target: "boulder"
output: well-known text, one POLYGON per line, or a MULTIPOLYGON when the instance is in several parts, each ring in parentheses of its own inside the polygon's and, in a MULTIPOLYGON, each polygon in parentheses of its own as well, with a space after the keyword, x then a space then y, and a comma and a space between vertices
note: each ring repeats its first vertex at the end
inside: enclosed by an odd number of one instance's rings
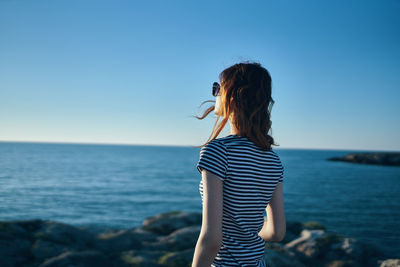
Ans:
POLYGON ((86 231, 74 226, 59 222, 44 220, 40 228, 33 234, 36 239, 40 239, 76 248, 77 249, 85 249, 90 246, 94 244, 94 235, 86 231))
POLYGON ((177 230, 171 233, 167 236, 163 236, 159 237, 157 241, 155 242, 144 243, 147 248, 169 251, 175 251, 182 250, 190 248, 194 248, 200 233, 201 227, 199 224, 194 226, 188 226, 177 230))
POLYGON ((174 211, 172 212, 164 213, 160 214, 150 217, 146 218, 143 223, 143 228, 154 233, 163 235, 167 235, 176 230, 182 228, 189 226, 196 225, 200 225, 202 221, 202 214, 195 212, 188 212, 174 211))
POLYGON ((0 232, 0 259, 2 267, 15 266, 21 266, 28 262, 32 261, 33 256, 30 251, 30 247, 32 242, 29 240, 20 238, 12 235, 12 233, 0 232))
MULTIPOLYGON (((45 266, 86 267, 97 266, 122 267, 143 266, 150 267, 173 266, 191 266, 195 248, 201 229, 201 213, 187 212, 169 212, 147 218, 141 226, 130 229, 104 229, 99 232, 100 228, 92 229, 85 227, 77 227, 55 221, 33 220, 0 222, 0 251, 1 267, 28 266, 45 266)), ((362 243, 353 238, 342 236, 335 233, 326 231, 325 227, 317 222, 289 222, 287 224, 287 232, 284 240, 280 242, 267 242, 264 260, 271 266, 328 266, 332 267, 355 266, 399 266, 399 260, 390 258, 374 245, 362 243)))
POLYGON ((400 265, 400 259, 386 259, 388 260, 383 260, 378 262, 379 265, 377 266, 382 267, 399 267, 400 265))
POLYGON ((120 259, 121 263, 120 266, 125 266, 146 267, 160 267, 163 266, 157 263, 157 262, 159 258, 163 256, 166 253, 154 250, 131 250, 129 251, 125 251, 120 254, 120 259))
POLYGON ((135 249, 139 249, 143 246, 142 244, 144 241, 155 240, 157 236, 152 233, 144 231, 136 230, 118 230, 116 231, 111 231, 97 235, 95 245, 94 243, 94 248, 107 252, 116 251, 121 251, 135 249))
POLYGON ((111 267, 116 266, 112 260, 111 260, 102 253, 98 251, 89 250, 87 251, 68 251, 61 254, 55 257, 46 260, 38 266, 41 267, 86 267, 90 266, 103 267, 111 267))
POLYGON ((159 263, 161 266, 176 267, 191 267, 194 253, 194 248, 188 248, 188 249, 180 251, 173 252, 167 253, 159 259, 159 263))
POLYGON ((301 254, 306 256, 310 258, 315 257, 319 254, 319 249, 316 242, 316 239, 324 235, 325 231, 323 230, 303 230, 300 237, 288 243, 284 246, 287 249, 293 249, 301 254))
POLYGON ((37 239, 34 243, 31 248, 32 253, 36 259, 41 260, 48 258, 54 257, 60 254, 69 250, 68 246, 50 241, 48 241, 41 239, 37 239))
POLYGON ((267 248, 264 255, 264 260, 266 263, 268 267, 306 267, 306 265, 305 265, 297 259, 295 253, 285 248, 282 244, 276 242, 272 242, 267 244, 267 248))

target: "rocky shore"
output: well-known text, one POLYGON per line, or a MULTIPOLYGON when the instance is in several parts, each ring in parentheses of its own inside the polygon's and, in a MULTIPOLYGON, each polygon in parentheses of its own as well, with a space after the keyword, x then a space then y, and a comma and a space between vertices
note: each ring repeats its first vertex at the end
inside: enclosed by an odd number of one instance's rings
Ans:
MULTIPOLYGON (((145 220, 141 226, 130 229, 98 231, 90 228, 77 227, 55 221, 43 220, 0 221, 0 266, 4 267, 19 266, 36 266, 45 267, 64 266, 85 267, 89 266, 106 267, 144 266, 148 267, 159 266, 190 266, 201 225, 201 213, 173 211, 156 215, 145 220)), ((266 243, 265 259, 272 266, 280 267, 291 266, 327 266, 331 267, 342 266, 400 266, 400 259, 390 259, 375 247, 361 243, 353 238, 343 236, 326 230, 324 226, 316 222, 287 222, 287 229, 285 239, 281 242, 270 242, 266 243)))
POLYGON ((372 164, 392 166, 400 166, 400 152, 371 152, 367 153, 354 153, 348 154, 343 157, 336 157, 328 158, 328 160, 335 161, 344 161, 353 163, 372 164))

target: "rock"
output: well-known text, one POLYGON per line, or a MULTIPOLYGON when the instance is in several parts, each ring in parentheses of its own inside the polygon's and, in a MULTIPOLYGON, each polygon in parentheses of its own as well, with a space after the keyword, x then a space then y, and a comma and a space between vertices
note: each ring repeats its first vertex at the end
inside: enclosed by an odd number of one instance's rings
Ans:
POLYGON ((288 221, 286 223, 286 233, 290 232, 291 233, 296 236, 300 235, 301 232, 304 228, 304 224, 302 222, 288 221))
POLYGON ((28 220, 14 220, 5 222, 5 223, 10 225, 10 227, 14 229, 18 228, 24 230, 21 232, 26 233, 30 233, 35 232, 40 229, 45 221, 40 219, 32 219, 28 220))
POLYGON ((399 267, 400 265, 400 259, 386 259, 388 260, 380 261, 379 260, 380 267, 399 267))
POLYGON ((0 232, 0 259, 2 267, 13 266, 21 266, 28 262, 32 260, 33 256, 30 251, 31 241, 29 240, 23 239, 16 237, 9 233, 0 232))
POLYGON ((154 241, 158 236, 150 232, 146 231, 142 229, 135 229, 133 230, 125 230, 111 231, 97 235, 96 240, 97 240, 94 246, 96 248, 103 251, 121 251, 133 249, 137 248, 141 248, 144 241, 154 241))
POLYGON ((157 262, 159 258, 163 256, 165 252, 146 250, 143 251, 139 250, 140 251, 135 250, 131 250, 129 251, 125 251, 121 253, 120 258, 121 261, 123 266, 128 265, 126 266, 149 267, 156 267, 163 266, 157 263, 157 262))
MULTIPOLYGON (((350 254, 351 250, 349 249, 345 251, 346 246, 344 245, 346 242, 344 237, 335 233, 325 231, 323 235, 315 238, 316 246, 318 247, 319 253, 318 258, 326 260, 324 261, 330 260, 329 257, 330 255, 332 259, 347 259, 354 258, 355 255, 350 254)), ((355 247, 355 244, 352 246, 355 247)))
POLYGON ((140 242, 149 241, 155 241, 159 235, 146 230, 145 230, 143 226, 139 226, 139 227, 133 229, 132 232, 136 234, 136 239, 137 237, 140 242))
POLYGON ((32 247, 32 254, 38 259, 44 259, 53 257, 58 255, 66 251, 68 251, 69 247, 64 245, 40 239, 39 239, 37 240, 36 240, 32 247))
POLYGON ((362 254, 360 255, 359 260, 360 265, 367 266, 379 266, 378 262, 386 259, 390 259, 391 257, 380 248, 372 243, 366 243, 358 241, 357 242, 361 247, 362 254))
POLYGON ((332 258, 339 258, 347 257, 359 259, 362 255, 362 249, 361 247, 354 238, 349 238, 345 237, 345 238, 338 240, 338 242, 334 243, 330 246, 330 253, 335 254, 332 258))
POLYGON ((300 222, 288 221, 286 227, 286 233, 284 239, 279 243, 288 243, 298 238, 301 233, 303 229, 312 230, 326 230, 324 226, 319 222, 315 221, 304 222, 304 223, 300 222))
POLYGON ((143 243, 148 247, 153 249, 171 251, 175 251, 182 250, 195 247, 196 243, 200 233, 201 227, 200 225, 196 226, 190 226, 179 229, 171 233, 167 236, 163 236, 159 237, 157 241, 152 243, 143 243))
POLYGON ((331 262, 330 262, 325 265, 325 266, 330 267, 356 267, 361 266, 357 263, 351 260, 336 260, 331 262))
POLYGON ((372 164, 384 165, 393 166, 400 166, 400 153, 398 152, 372 152, 368 153, 354 153, 348 154, 343 157, 334 157, 328 158, 328 160, 333 161, 344 161, 353 163, 372 164))
POLYGON ((159 264, 163 266, 174 267, 191 267, 194 253, 194 248, 190 248, 188 249, 176 252, 171 252, 166 254, 159 259, 159 264))
POLYGON ((304 229, 301 233, 300 237, 284 245, 284 248, 292 251, 296 253, 296 258, 307 266, 318 266, 322 264, 324 266, 376 266, 376 260, 384 254, 376 247, 371 247, 368 245, 360 242, 353 238, 349 238, 335 233, 322 230, 308 230, 304 229))
POLYGON ((287 249, 294 249, 302 254, 307 256, 308 257, 312 257, 316 256, 318 252, 318 248, 315 239, 324 235, 325 231, 321 230, 303 230, 301 233, 301 237, 298 238, 286 244, 285 247, 287 249))
POLYGON ((201 213, 193 212, 186 212, 174 211, 172 212, 164 213, 156 215, 145 219, 143 223, 143 228, 154 233, 163 235, 167 235, 176 230, 185 227, 195 225, 201 225, 202 217, 201 213))
POLYGON ((42 223, 41 228, 36 230, 33 236, 37 239, 42 239, 51 242, 53 242, 73 247, 77 249, 85 249, 90 246, 94 244, 94 235, 88 232, 73 226, 63 223, 52 221, 47 220, 42 223))
POLYGON ((289 221, 287 221, 286 226, 286 233, 283 240, 278 243, 287 243, 297 238, 299 238, 298 237, 303 229, 303 223, 299 222, 289 221))
POLYGON ((29 253, 29 250, 31 245, 31 241, 29 240, 19 238, 7 233, 0 233, 0 256, 10 255, 15 254, 20 254, 29 253))
POLYGON ((266 251, 264 255, 264 262, 265 260, 267 266, 270 267, 307 267, 303 263, 298 260, 293 252, 289 250, 285 249, 283 245, 273 242, 275 243, 268 243, 266 251))
MULTIPOLYGON (((141 226, 130 229, 93 229, 87 227, 77 227, 55 221, 33 220, 0 222, 0 255, 1 267, 32 266, 90 267, 95 266, 123 267, 142 266, 151 267, 174 266, 190 266, 193 258, 195 246, 201 230, 201 214, 190 212, 170 212, 151 217, 146 219, 141 226)), ((355 266, 399 266, 398 259, 391 259, 374 245, 361 243, 355 239, 328 232, 322 224, 312 221, 303 223, 299 222, 288 222, 284 242, 270 242, 266 243, 265 261, 271 266, 328 266, 332 267, 355 266)))
POLYGON ((6 221, 0 222, 0 232, 9 234, 15 237, 18 237, 22 239, 32 239, 32 232, 34 232, 39 228, 40 228, 43 222, 42 220, 28 220, 24 221, 20 220, 14 220, 10 221, 6 221))
MULTIPOLYGON (((296 258, 307 266, 317 266, 325 262, 329 262, 330 259, 326 255, 331 251, 329 250, 333 243, 338 243, 341 239, 341 237, 335 234, 327 232, 323 230, 310 230, 304 229, 301 233, 300 237, 284 245, 284 248, 292 251, 296 253, 296 258)), ((334 252, 331 256, 336 260, 337 258, 334 257, 334 252)))
POLYGON ((325 226, 323 226, 320 222, 314 221, 311 221, 303 223, 302 224, 303 229, 314 230, 326 230, 325 226))
POLYGON ((90 266, 103 267, 111 267, 116 265, 101 252, 89 250, 90 251, 68 251, 61 254, 55 257, 48 259, 38 266, 41 267, 86 267, 90 266))

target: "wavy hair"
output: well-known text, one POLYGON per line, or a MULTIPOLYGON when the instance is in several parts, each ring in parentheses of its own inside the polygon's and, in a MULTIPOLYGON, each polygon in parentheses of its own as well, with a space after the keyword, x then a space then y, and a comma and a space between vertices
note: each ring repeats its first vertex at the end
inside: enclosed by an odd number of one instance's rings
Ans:
MULTIPOLYGON (((216 138, 223 129, 230 117, 232 123, 238 131, 237 135, 246 137, 263 150, 271 150, 271 145, 278 146, 269 132, 272 131, 271 110, 275 101, 271 97, 272 89, 272 80, 268 71, 257 62, 253 62, 245 61, 231 66, 222 71, 219 76, 221 84, 221 105, 219 114, 213 128, 211 135, 205 144, 193 147, 199 148, 207 144, 216 138), (217 125, 221 116, 224 119, 217 125)), ((215 104, 205 110, 202 116, 195 116, 197 119, 202 120, 215 109, 215 104)), ((208 102, 216 102, 211 100, 203 101, 200 106, 208 102)))

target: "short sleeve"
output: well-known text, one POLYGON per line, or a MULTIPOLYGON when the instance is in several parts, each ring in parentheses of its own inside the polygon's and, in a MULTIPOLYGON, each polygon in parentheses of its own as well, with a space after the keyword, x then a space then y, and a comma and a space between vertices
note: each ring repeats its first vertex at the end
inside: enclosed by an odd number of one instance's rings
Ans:
POLYGON ((227 170, 227 159, 226 148, 224 144, 219 142, 214 139, 209 143, 201 148, 199 160, 196 166, 200 174, 203 168, 204 169, 212 173, 218 177, 222 181, 224 181, 226 176, 227 170))
POLYGON ((283 182, 284 172, 284 168, 282 164, 281 166, 282 172, 278 181, 278 183, 281 182, 283 182))

